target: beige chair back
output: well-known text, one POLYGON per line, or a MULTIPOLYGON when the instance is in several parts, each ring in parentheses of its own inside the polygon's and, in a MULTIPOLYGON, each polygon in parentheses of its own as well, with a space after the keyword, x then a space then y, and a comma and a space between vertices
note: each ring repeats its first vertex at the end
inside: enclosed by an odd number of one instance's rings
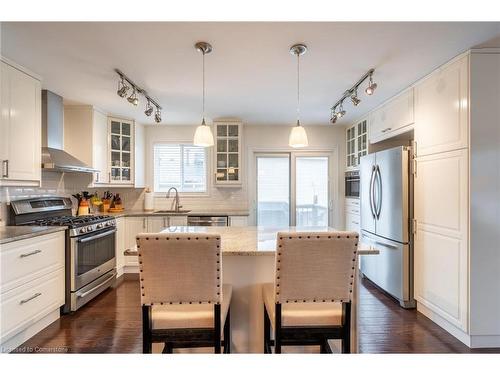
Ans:
POLYGON ((275 303, 312 302, 350 302, 352 298, 352 292, 357 262, 358 232, 316 232, 292 233, 278 232, 277 237, 275 295, 275 303))
POLYGON ((220 235, 214 234, 190 233, 143 233, 136 236, 137 243, 140 273, 141 299, 142 305, 146 305, 210 303, 220 303, 222 299, 222 270, 221 266, 222 262, 220 243, 220 235))

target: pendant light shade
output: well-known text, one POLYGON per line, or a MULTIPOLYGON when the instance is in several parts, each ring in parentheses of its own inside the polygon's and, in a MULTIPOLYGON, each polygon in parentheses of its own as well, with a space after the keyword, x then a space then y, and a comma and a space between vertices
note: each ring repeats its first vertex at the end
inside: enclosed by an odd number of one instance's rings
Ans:
POLYGON ((308 140, 307 135, 305 129, 301 126, 299 122, 298 121, 297 125, 292 128, 289 138, 289 146, 296 148, 307 147, 308 145, 308 140))
POLYGON ((297 56, 297 119, 296 126, 293 127, 290 133, 289 140, 289 146, 295 148, 300 148, 308 146, 308 140, 306 132, 304 128, 300 123, 300 75, 299 64, 300 56, 304 54, 307 50, 307 46, 303 44, 296 44, 290 48, 290 53, 297 56))
POLYGON ((202 110, 203 114, 202 121, 201 125, 197 127, 194 137, 193 144, 197 146, 210 147, 214 145, 214 138, 210 126, 206 125, 205 118, 205 55, 212 51, 212 47, 209 43, 203 42, 199 42, 195 44, 195 49, 202 53, 202 62, 203 77, 202 110))
POLYGON ((197 127, 195 132, 193 145, 205 147, 210 147, 214 145, 214 138, 211 129, 207 124, 206 126, 204 119, 203 120, 202 124, 197 127))

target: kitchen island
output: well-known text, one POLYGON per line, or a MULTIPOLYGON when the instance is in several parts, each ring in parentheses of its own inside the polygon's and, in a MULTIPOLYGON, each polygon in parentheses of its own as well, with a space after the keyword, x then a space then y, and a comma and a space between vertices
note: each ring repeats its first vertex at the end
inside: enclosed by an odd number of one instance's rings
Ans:
MULTIPOLYGON (((295 227, 274 228, 266 227, 196 227, 179 226, 165 228, 161 233, 216 233, 221 235, 221 245, 223 257, 223 281, 233 286, 231 306, 232 353, 263 353, 263 310, 262 287, 263 283, 274 283, 274 277, 276 238, 278 232, 317 232, 336 231, 330 227, 309 227, 305 228, 295 227)), ((352 306, 352 343, 351 352, 357 352, 357 287, 355 282, 354 295, 352 306)), ((358 255, 375 255, 379 252, 371 247, 359 244, 358 255)), ((155 349, 161 351, 162 347, 158 345, 155 349)), ((335 351, 335 342, 331 347, 335 351)))

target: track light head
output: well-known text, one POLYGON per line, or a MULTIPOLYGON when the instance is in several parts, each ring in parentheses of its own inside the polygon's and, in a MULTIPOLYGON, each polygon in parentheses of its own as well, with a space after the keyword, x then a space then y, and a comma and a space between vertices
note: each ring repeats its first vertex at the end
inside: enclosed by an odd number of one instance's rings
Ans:
POLYGON ((373 81, 371 73, 369 79, 369 84, 365 91, 367 95, 372 95, 377 87, 377 84, 374 82, 373 81))
POLYGON ((137 106, 139 102, 139 98, 138 100, 136 93, 136 89, 134 87, 134 90, 132 94, 127 98, 128 101, 135 106, 137 106))
POLYGON ((333 111, 330 119, 330 123, 335 124, 337 120, 337 113, 336 115, 335 111, 333 111))
POLYGON ((148 115, 148 117, 152 115, 154 109, 150 102, 150 101, 148 98, 146 109, 144 112, 147 117, 148 115))
POLYGON ((119 83, 119 87, 117 91, 117 95, 123 98, 125 97, 129 88, 126 84, 124 80, 122 79, 119 83))
POLYGON ((361 102, 361 99, 358 98, 357 93, 357 89, 352 92, 350 97, 351 101, 355 107, 356 106, 361 102))
POLYGON ((160 123, 162 120, 161 116, 161 112, 159 108, 157 108, 155 114, 155 121, 156 123, 160 123))
POLYGON ((346 112, 343 108, 343 102, 341 102, 339 106, 339 108, 337 112, 336 113, 337 119, 339 119, 343 117, 346 113, 346 112))

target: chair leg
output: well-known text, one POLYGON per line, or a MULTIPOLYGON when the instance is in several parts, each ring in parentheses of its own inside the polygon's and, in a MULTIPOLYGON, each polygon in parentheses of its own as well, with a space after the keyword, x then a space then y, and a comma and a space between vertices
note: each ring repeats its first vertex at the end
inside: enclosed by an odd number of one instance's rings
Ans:
POLYGON ((214 304, 214 353, 219 354, 221 353, 221 315, 220 304, 214 304))
POLYGON ((231 350, 231 338, 230 319, 230 309, 229 307, 224 325, 224 353, 229 354, 230 354, 231 350))
POLYGON ((276 303, 275 308, 275 354, 281 354, 281 305, 280 303, 276 303))
POLYGON ((350 338, 351 332, 351 304, 349 301, 348 303, 344 303, 344 321, 343 328, 342 349, 342 353, 350 353, 351 351, 351 342, 350 338))
POLYGON ((151 306, 142 306, 142 323, 143 345, 143 353, 148 354, 152 353, 152 347, 151 330, 150 307, 151 306))
POLYGON ((164 354, 173 354, 173 346, 170 344, 166 342, 165 342, 163 351, 161 352, 164 354))
POLYGON ((270 332, 271 328, 270 319, 265 306, 264 307, 264 353, 266 354, 270 354, 271 352, 269 351, 270 345, 270 332))

